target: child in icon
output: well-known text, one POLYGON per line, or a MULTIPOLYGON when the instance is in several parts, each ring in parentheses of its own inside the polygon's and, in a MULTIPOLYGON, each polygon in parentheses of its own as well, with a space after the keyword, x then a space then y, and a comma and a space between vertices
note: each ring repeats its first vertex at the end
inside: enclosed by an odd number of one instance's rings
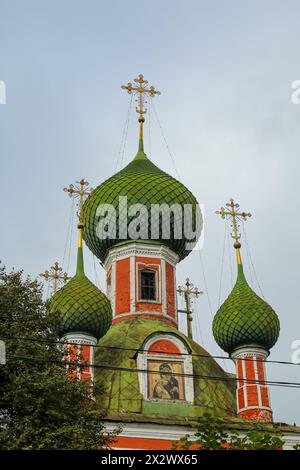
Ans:
POLYGON ((153 394, 153 398, 162 399, 179 399, 179 388, 177 379, 172 375, 172 369, 170 365, 166 363, 162 363, 159 367, 160 377, 156 384, 154 388, 153 394))

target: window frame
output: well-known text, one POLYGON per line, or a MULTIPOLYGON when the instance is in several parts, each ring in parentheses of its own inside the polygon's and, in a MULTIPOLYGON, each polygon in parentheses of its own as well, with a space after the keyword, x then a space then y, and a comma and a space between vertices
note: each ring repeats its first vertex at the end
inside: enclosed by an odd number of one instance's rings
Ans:
POLYGON ((156 264, 150 264, 142 263, 138 262, 136 268, 136 280, 137 284, 136 289, 137 303, 161 304, 161 296, 160 273, 160 265, 156 264), (153 271, 155 274, 155 300, 145 299, 141 298, 141 271, 146 270, 153 271))
MULTIPOLYGON (((144 268, 139 269, 139 280, 138 284, 139 288, 139 293, 138 298, 139 296, 139 301, 146 302, 156 302, 158 297, 158 287, 157 270, 146 267, 142 267, 144 268), (147 286, 142 286, 142 276, 144 272, 153 273, 154 281, 154 287, 153 285, 154 291, 154 296, 155 297, 151 298, 142 297, 142 288, 147 286)), ((151 287, 153 286, 149 286, 149 290, 151 287)))

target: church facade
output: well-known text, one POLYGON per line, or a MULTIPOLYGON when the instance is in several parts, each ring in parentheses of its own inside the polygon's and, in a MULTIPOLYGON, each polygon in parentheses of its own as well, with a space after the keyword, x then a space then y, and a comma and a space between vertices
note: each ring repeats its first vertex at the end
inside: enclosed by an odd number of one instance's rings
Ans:
MULTIPOLYGON (((230 219, 237 260, 237 279, 233 290, 215 315, 213 326, 213 333, 216 341, 235 363, 236 375, 228 374, 207 351, 194 341, 191 334, 185 335, 178 328, 176 265, 188 256, 200 235, 202 227, 202 215, 196 198, 183 184, 161 170, 144 153, 143 132, 146 94, 152 98, 159 93, 140 75, 133 84, 129 83, 122 88, 137 97, 140 129, 138 151, 135 157, 126 167, 93 190, 80 206, 77 273, 67 284, 55 293, 51 301, 51 309, 60 314, 59 337, 65 344, 65 357, 69 362, 80 354, 88 366, 78 369, 78 377, 101 385, 101 394, 95 397, 103 414, 107 429, 111 430, 121 423, 122 431, 116 438, 115 449, 171 449, 173 441, 193 432, 199 418, 205 413, 226 419, 228 426, 245 433, 256 421, 272 426, 273 416, 265 366, 265 361, 278 338, 280 329, 279 320, 274 310, 249 287, 243 271, 238 220, 245 219, 250 215, 239 211, 238 205, 232 200, 218 212, 221 217, 230 219), (100 261, 106 272, 106 295, 93 285, 84 273, 82 240, 100 261)), ((282 424, 282 431, 288 448, 300 440, 300 429, 282 424)), ((188 301, 186 315, 191 320, 191 310, 188 301)))

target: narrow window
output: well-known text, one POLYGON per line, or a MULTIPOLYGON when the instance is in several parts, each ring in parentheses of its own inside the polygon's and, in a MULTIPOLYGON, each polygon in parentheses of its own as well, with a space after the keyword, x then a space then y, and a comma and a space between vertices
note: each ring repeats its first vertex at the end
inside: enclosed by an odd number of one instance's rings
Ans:
POLYGON ((156 299, 156 273, 154 270, 146 269, 142 269, 140 272, 140 300, 148 300, 155 301, 156 299))

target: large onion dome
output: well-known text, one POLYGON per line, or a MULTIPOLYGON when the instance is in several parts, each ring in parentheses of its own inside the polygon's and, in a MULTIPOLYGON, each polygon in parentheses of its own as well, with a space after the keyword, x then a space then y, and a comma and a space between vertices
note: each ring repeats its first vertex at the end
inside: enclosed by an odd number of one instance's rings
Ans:
POLYGON ((243 265, 239 264, 236 284, 227 299, 219 309, 213 321, 213 332, 215 340, 222 349, 230 354, 238 348, 250 345, 260 347, 267 351, 274 346, 279 336, 280 327, 279 320, 274 310, 251 289, 246 280, 243 271, 243 265))
POLYGON ((72 332, 89 334, 97 339, 103 337, 110 327, 112 320, 112 312, 110 303, 106 296, 85 276, 84 269, 82 247, 78 247, 77 270, 76 275, 63 287, 53 295, 50 305, 50 311, 59 315, 59 320, 57 330, 59 337, 72 332))
MULTIPOLYGON (((192 247, 187 247, 186 242, 191 241, 186 238, 183 228, 184 222, 182 217, 171 213, 170 224, 170 235, 166 236, 161 216, 157 222, 156 227, 157 235, 155 241, 151 235, 151 204, 165 204, 169 207, 176 203, 183 209, 186 204, 190 205, 191 210, 192 230, 196 229, 196 214, 198 214, 198 235, 194 237, 194 241, 198 240, 202 226, 202 217, 195 197, 184 185, 160 169, 150 161, 144 152, 142 140, 140 141, 139 150, 135 158, 123 169, 96 188, 86 200, 83 208, 85 224, 84 239, 89 248, 102 262, 105 258, 109 249, 119 243, 130 240, 130 236, 126 239, 119 231, 119 197, 127 196, 127 208, 135 204, 143 204, 147 209, 146 219, 142 221, 143 228, 148 222, 148 237, 142 236, 139 241, 149 240, 167 245, 182 259, 188 255, 192 247), (99 238, 97 234, 97 226, 101 216, 97 215, 97 208, 103 204, 111 204, 116 211, 116 232, 114 237, 99 238), (182 238, 177 238, 177 228, 182 227, 182 238)), ((127 216, 127 228, 135 216, 127 216)))

